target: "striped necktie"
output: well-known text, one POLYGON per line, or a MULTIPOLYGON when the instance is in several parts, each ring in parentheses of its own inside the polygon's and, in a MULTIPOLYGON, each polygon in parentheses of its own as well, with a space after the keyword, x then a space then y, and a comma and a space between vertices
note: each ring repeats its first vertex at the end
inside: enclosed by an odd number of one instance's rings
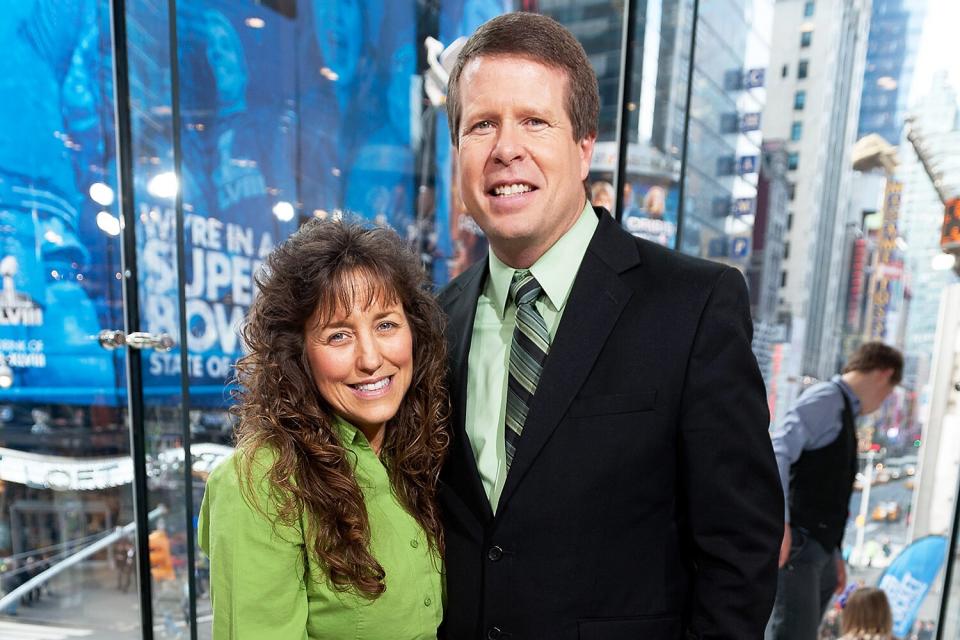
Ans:
POLYGON ((542 291, 542 287, 528 270, 517 270, 514 275, 510 286, 509 297, 517 305, 516 322, 510 354, 505 424, 505 448, 507 469, 511 465, 524 425, 532 398, 536 390, 550 346, 550 337, 544 318, 534 305, 542 291))

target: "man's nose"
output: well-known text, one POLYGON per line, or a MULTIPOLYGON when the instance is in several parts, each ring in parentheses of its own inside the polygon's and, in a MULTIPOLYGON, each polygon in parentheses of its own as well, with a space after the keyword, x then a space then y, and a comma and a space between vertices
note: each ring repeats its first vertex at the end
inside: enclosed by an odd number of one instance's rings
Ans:
POLYGON ((500 128, 497 134, 497 139, 493 154, 494 160, 499 163, 504 165, 508 165, 517 160, 522 159, 525 153, 521 133, 516 125, 505 123, 500 128))

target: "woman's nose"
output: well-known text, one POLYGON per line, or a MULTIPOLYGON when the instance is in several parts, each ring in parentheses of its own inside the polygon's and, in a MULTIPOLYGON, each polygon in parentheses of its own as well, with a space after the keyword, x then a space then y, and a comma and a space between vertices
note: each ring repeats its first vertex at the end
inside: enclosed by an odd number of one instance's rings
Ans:
POLYGON ((361 336, 358 343, 357 365, 358 369, 366 373, 374 373, 380 368, 383 362, 383 358, 378 344, 376 340, 373 336, 361 336))

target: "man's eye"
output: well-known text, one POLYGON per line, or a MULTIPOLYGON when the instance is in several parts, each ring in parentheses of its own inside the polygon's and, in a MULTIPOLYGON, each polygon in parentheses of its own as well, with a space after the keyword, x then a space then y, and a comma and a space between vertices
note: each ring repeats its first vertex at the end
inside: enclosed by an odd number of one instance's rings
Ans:
POLYGON ((544 120, 537 118, 530 118, 527 123, 535 127, 539 127, 544 126, 547 124, 544 120))
POLYGON ((477 123, 473 125, 472 130, 482 130, 491 128, 493 126, 491 121, 485 120, 477 123))

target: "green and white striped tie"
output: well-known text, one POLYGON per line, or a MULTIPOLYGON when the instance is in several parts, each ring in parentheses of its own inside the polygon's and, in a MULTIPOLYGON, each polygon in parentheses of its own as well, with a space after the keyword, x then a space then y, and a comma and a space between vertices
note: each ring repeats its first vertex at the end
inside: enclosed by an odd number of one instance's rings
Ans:
POLYGON ((509 363, 505 426, 505 447, 507 469, 511 465, 524 425, 532 398, 536 390, 550 346, 550 336, 544 319, 534 304, 543 290, 529 270, 517 270, 513 276, 509 294, 517 306, 516 321, 509 363))

